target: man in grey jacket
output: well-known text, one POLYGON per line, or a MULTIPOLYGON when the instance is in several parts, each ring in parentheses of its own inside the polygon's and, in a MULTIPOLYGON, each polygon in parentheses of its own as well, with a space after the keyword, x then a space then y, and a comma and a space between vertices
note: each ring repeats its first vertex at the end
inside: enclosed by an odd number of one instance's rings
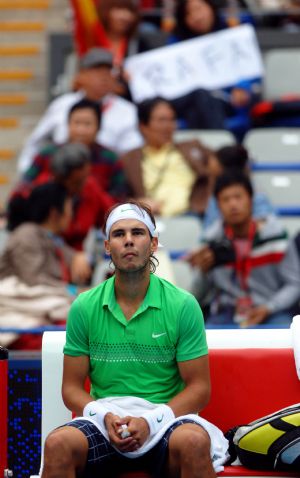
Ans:
POLYGON ((210 301, 209 313, 206 322, 207 327, 229 326, 234 327, 248 327, 263 324, 273 326, 286 327, 290 325, 293 311, 300 299, 300 271, 295 244, 288 241, 287 234, 274 216, 259 221, 254 219, 252 213, 252 200, 253 190, 250 180, 242 174, 233 174, 222 175, 216 182, 215 194, 223 219, 206 232, 204 246, 190 254, 188 258, 189 262, 198 268, 199 272, 195 285, 198 299, 203 304, 204 300, 210 301), (210 295, 208 300, 208 290, 210 295))

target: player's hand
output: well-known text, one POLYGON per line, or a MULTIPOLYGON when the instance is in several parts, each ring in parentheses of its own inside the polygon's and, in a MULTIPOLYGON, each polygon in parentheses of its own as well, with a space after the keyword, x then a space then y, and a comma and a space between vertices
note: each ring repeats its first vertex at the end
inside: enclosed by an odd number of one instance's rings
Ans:
MULTIPOLYGON (((145 442, 149 436, 150 432, 148 423, 144 418, 138 417, 133 417, 127 416, 121 420, 121 425, 127 425, 127 429, 131 436, 137 443, 137 448, 140 448, 145 442)), ((120 427, 118 431, 122 433, 123 429, 120 427)))
POLYGON ((104 420, 111 444, 120 450, 120 452, 129 452, 136 451, 140 446, 135 438, 131 435, 126 438, 122 438, 121 434, 124 431, 122 427, 123 424, 127 425, 128 419, 133 417, 127 417, 126 421, 118 416, 108 412, 105 416, 104 420))

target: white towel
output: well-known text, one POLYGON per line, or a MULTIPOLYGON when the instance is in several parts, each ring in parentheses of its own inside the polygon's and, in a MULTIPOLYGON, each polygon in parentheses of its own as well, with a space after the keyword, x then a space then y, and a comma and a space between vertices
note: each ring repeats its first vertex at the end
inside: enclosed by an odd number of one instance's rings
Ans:
POLYGON ((294 315, 290 328, 291 328, 292 340, 292 344, 294 352, 295 362, 296 367, 297 375, 300 381, 300 315, 296 315, 295 317, 294 315))
MULTIPOLYGON (((209 434, 211 441, 211 457, 214 468, 217 473, 224 470, 224 464, 229 457, 228 452, 228 442, 220 429, 203 418, 195 414, 190 414, 178 417, 168 423, 153 437, 147 440, 141 448, 134 452, 123 453, 123 455, 129 458, 136 458, 148 452, 160 439, 169 427, 181 419, 191 419, 203 427, 209 434)), ((139 417, 148 410, 159 406, 141 398, 133 397, 110 397, 108 398, 99 400, 105 407, 113 413, 122 417, 129 415, 139 417)), ((109 440, 106 428, 103 429, 99 424, 88 417, 79 417, 74 419, 87 420, 95 424, 102 434, 109 440)))

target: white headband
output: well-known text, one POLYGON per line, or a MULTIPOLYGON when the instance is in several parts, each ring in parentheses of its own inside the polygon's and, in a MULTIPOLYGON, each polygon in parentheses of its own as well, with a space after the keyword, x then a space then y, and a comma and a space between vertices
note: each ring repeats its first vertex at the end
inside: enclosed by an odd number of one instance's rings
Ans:
POLYGON ((158 237, 158 233, 149 215, 145 210, 138 207, 136 204, 127 203, 119 206, 114 209, 110 214, 107 219, 105 232, 105 237, 108 241, 111 228, 115 222, 125 219, 135 219, 145 224, 148 229, 150 233, 151 237, 158 237))

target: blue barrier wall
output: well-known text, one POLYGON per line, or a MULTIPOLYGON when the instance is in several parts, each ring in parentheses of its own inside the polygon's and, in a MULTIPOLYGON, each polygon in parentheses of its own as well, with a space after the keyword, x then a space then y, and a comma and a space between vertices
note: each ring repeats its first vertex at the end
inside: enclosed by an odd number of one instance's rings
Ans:
POLYGON ((41 362, 39 353, 9 352, 9 359, 8 390, 8 463, 9 467, 13 472, 15 478, 27 478, 32 474, 37 474, 39 470, 41 450, 41 362))

